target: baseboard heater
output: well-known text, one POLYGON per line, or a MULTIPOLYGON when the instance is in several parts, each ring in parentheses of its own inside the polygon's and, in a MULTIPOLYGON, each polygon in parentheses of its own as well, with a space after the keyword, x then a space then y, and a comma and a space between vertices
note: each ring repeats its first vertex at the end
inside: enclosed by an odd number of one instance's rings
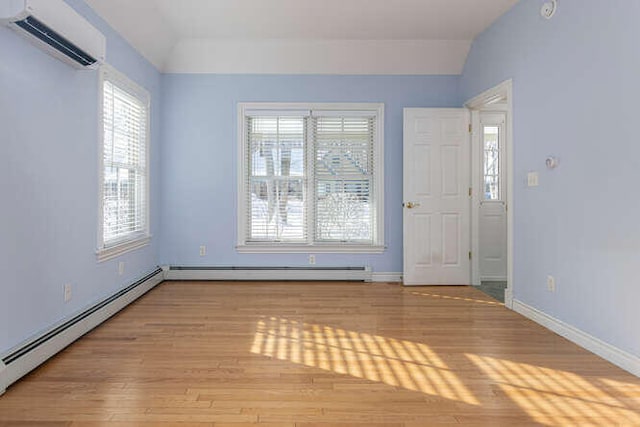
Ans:
POLYGON ((261 267, 227 266, 171 266, 165 268, 165 280, 204 280, 271 281, 372 281, 371 267, 261 267))
POLYGON ((152 272, 111 296, 85 310, 9 353, 0 360, 0 395, 12 384, 50 358, 143 295, 164 280, 164 275, 161 267, 152 272))

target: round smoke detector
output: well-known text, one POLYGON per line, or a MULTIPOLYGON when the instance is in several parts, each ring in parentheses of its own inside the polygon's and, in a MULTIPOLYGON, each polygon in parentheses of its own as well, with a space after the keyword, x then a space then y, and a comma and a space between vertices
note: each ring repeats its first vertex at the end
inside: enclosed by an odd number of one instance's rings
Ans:
POLYGON ((557 7, 557 0, 552 0, 544 3, 541 9, 541 16, 547 19, 551 19, 554 15, 556 11, 557 7))

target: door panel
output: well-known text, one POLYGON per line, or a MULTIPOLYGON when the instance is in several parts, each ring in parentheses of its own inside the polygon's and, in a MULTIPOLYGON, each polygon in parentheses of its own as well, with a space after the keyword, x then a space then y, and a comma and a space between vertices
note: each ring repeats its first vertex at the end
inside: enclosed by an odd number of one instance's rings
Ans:
POLYGON ((490 281, 504 281, 507 277, 507 254, 506 256, 507 244, 506 215, 505 206, 504 202, 483 202, 480 206, 480 223, 479 228, 480 256, 480 272, 481 280, 490 281))
POLYGON ((468 255, 470 244, 470 201, 468 191, 470 178, 469 115, 465 109, 429 109, 407 108, 404 112, 404 179, 403 189, 405 206, 403 215, 404 259, 404 283, 408 285, 470 284, 470 264, 468 255))
POLYGON ((480 115, 481 135, 481 165, 483 189, 481 193, 482 198, 479 207, 479 258, 480 280, 491 281, 507 281, 507 224, 506 205, 503 200, 506 193, 504 168, 505 142, 505 113, 482 113, 480 115))
POLYGON ((460 215, 456 214, 442 214, 442 242, 443 246, 442 250, 443 256, 443 266, 452 266, 457 267, 461 265, 460 254, 460 237, 461 233, 460 226, 460 215))
POLYGON ((431 258, 432 254, 431 246, 432 236, 432 229, 431 225, 432 215, 428 214, 417 214, 412 216, 411 220, 413 222, 412 227, 415 231, 417 235, 425 236, 425 239, 415 239, 416 246, 414 262, 419 265, 424 266, 432 266, 432 260, 431 258))
POLYGON ((456 197, 460 196, 461 190, 459 179, 459 171, 460 167, 459 163, 460 159, 460 149, 456 146, 441 146, 441 160, 442 182, 442 189, 441 194, 445 197, 456 197))
POLYGON ((416 145, 414 148, 414 154, 412 157, 412 170, 423 170, 422 179, 416 182, 412 182, 413 190, 418 197, 431 197, 431 176, 432 174, 430 170, 431 164, 431 151, 429 145, 416 145))

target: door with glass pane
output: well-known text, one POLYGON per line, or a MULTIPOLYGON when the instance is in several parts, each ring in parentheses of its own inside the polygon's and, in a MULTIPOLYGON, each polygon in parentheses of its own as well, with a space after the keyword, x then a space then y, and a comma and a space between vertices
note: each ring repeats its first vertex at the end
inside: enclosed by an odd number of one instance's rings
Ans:
POLYGON ((506 172, 505 153, 505 124, 506 118, 504 113, 491 113, 481 112, 480 116, 481 134, 481 180, 482 186, 480 194, 479 215, 479 257, 480 277, 481 281, 507 281, 507 223, 505 198, 506 194, 505 181, 506 172))

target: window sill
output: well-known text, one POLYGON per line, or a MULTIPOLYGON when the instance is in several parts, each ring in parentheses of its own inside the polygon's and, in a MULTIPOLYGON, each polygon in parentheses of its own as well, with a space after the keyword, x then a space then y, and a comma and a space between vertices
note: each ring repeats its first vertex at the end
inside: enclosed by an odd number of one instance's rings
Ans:
POLYGON ((379 254, 384 252, 386 247, 382 245, 294 245, 282 245, 260 244, 252 244, 248 245, 237 245, 236 249, 238 253, 323 253, 341 253, 364 254, 379 254))
POLYGON ((101 262, 109 260, 128 252, 138 249, 145 246, 149 244, 152 236, 146 235, 148 236, 139 237, 132 240, 128 240, 117 244, 113 246, 111 246, 97 250, 96 254, 98 262, 101 262))

